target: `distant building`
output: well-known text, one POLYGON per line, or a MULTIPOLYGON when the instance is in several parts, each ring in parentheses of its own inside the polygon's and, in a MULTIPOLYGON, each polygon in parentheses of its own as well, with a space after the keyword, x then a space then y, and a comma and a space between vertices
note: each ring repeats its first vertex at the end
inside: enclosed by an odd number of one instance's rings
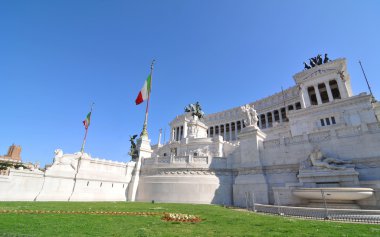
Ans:
POLYGON ((3 156, 0 156, 0 162, 3 161, 11 162, 16 163, 20 163, 22 162, 21 157, 21 153, 22 149, 21 146, 13 144, 9 147, 7 154, 3 156))

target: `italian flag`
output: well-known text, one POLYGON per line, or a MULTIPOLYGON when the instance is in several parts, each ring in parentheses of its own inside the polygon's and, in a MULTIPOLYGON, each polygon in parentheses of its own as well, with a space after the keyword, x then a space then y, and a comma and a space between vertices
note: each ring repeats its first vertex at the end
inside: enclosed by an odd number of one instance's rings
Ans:
POLYGON ((89 112, 86 117, 86 118, 83 122, 83 123, 85 127, 85 129, 89 129, 88 128, 90 125, 91 112, 89 112))
POLYGON ((151 73, 146 80, 143 87, 139 93, 135 101, 136 105, 137 105, 148 99, 151 89, 151 73))

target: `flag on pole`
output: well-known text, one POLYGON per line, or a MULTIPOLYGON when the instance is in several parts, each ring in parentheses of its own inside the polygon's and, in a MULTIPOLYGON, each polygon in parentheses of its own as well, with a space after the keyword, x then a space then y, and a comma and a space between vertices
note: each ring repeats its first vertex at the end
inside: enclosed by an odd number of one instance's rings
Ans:
POLYGON ((85 129, 89 129, 88 128, 90 125, 91 112, 89 112, 86 117, 86 118, 83 122, 83 123, 85 127, 85 129))
POLYGON ((148 99, 151 89, 151 74, 149 74, 149 75, 145 82, 143 87, 139 93, 135 101, 136 105, 138 105, 144 101, 148 99))

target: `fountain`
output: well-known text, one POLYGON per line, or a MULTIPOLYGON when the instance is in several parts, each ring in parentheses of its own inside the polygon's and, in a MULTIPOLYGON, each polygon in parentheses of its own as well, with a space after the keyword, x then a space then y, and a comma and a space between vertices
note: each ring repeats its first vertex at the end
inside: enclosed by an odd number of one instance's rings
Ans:
POLYGON ((343 160, 325 156, 317 146, 310 154, 307 160, 301 163, 298 177, 302 187, 296 188, 292 190, 292 195, 301 199, 307 202, 307 206, 312 207, 323 207, 326 202, 327 207, 336 208, 361 209, 357 203, 357 201, 371 197, 374 193, 373 188, 364 188, 359 186, 358 173, 351 161, 343 160))

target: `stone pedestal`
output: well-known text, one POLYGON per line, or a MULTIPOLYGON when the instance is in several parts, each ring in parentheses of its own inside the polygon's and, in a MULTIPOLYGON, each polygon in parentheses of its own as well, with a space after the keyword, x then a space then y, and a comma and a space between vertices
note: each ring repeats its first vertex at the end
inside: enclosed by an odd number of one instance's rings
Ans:
POLYGON ((239 166, 238 171, 239 173, 235 180, 233 187, 234 204, 237 206, 245 206, 246 202, 245 197, 246 197, 245 193, 249 192, 251 193, 253 192, 256 199, 255 201, 262 204, 268 204, 268 186, 265 174, 263 173, 262 164, 260 158, 260 149, 262 149, 263 143, 264 138, 265 139, 266 135, 259 130, 256 126, 249 126, 244 128, 239 135, 240 145, 240 149, 241 157, 239 166))
POLYGON ((56 154, 53 165, 45 171, 44 178, 44 183, 40 192, 35 199, 35 201, 69 201, 71 195, 73 191, 75 180, 75 176, 77 172, 79 159, 83 154, 79 152, 74 154, 63 154, 63 153, 56 154))
POLYGON ((202 138, 207 138, 207 126, 202 122, 195 116, 194 118, 190 120, 187 124, 187 137, 191 139, 202 138))
POLYGON ((359 187, 359 178, 358 180, 359 173, 353 168, 348 168, 341 170, 319 169, 300 169, 298 176, 299 182, 303 184, 303 187, 307 187, 311 188, 316 187, 359 187))
POLYGON ((139 155, 133 173, 132 179, 128 188, 128 201, 135 201, 138 187, 140 172, 142 161, 142 159, 149 158, 151 158, 152 151, 150 143, 150 141, 147 136, 141 136, 138 140, 136 146, 139 155))

